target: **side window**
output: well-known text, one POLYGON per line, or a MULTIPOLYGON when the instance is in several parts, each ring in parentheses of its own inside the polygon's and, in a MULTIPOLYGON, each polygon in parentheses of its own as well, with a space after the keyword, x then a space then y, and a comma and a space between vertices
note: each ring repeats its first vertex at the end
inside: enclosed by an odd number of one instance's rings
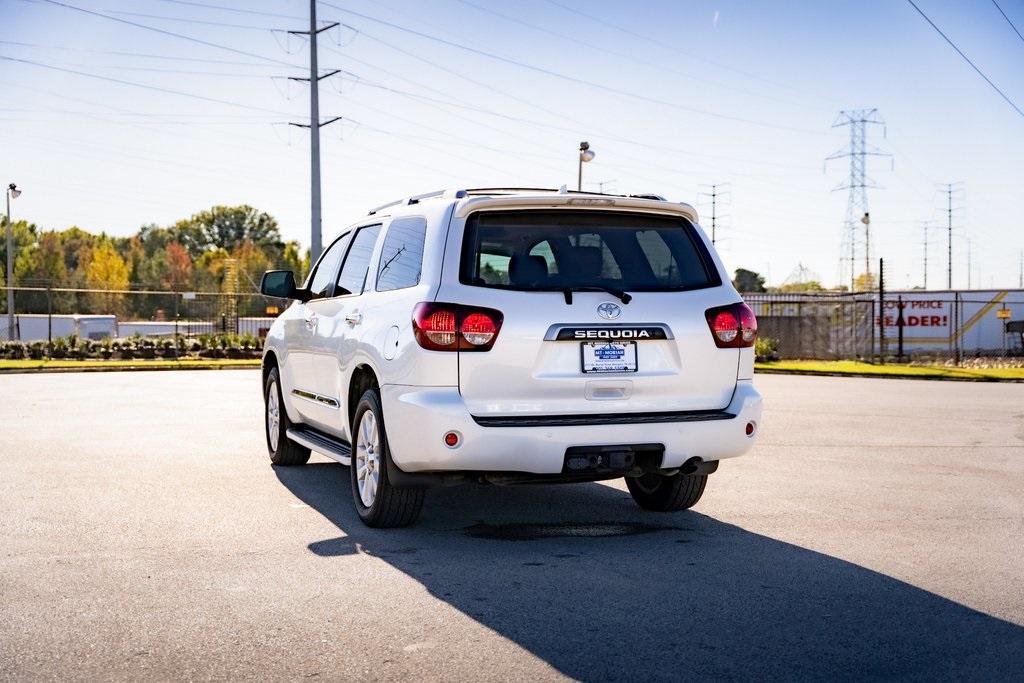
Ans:
POLYGON ((364 288, 367 277, 368 267, 381 226, 374 225, 358 229, 354 236, 337 281, 336 296, 343 296, 353 294, 361 294, 364 288))
POLYGON ((679 269, 675 261, 671 250, 664 240, 660 232, 656 230, 640 230, 635 233, 637 242, 644 254, 656 279, 661 286, 678 287, 681 279, 679 269))
POLYGON ((419 283, 421 271, 426 227, 426 219, 419 217, 398 218, 390 224, 382 247, 376 286, 377 291, 390 291, 414 286, 419 283))
POLYGON ((330 297, 334 295, 332 289, 339 266, 349 240, 349 234, 345 234, 334 241, 323 255, 310 277, 309 289, 313 299, 330 297))
POLYGON ((483 284, 492 285, 505 285, 509 284, 509 272, 510 257, 506 255, 488 253, 481 251, 478 256, 479 262, 478 272, 479 274, 478 278, 483 284))
POLYGON ((541 256, 545 261, 547 266, 548 274, 554 275, 558 273, 558 267, 550 244, 547 239, 533 246, 529 253, 532 256, 541 256))

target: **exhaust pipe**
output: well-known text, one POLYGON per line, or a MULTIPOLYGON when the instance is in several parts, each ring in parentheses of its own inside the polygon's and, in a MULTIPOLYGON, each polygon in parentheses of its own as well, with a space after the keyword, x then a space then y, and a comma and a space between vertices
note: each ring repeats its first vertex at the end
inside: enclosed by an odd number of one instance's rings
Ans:
POLYGON ((679 469, 680 472, 687 475, 694 474, 712 474, 718 469, 719 461, 716 460, 704 462, 700 457, 692 457, 685 462, 679 469))

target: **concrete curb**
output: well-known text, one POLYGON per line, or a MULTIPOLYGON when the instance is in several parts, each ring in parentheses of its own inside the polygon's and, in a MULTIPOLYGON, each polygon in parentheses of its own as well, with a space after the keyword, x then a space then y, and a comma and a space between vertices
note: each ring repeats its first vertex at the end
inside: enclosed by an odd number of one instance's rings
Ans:
POLYGON ((155 371, 206 370, 252 370, 260 368, 260 364, 258 362, 248 365, 197 364, 167 365, 137 365, 114 367, 91 366, 87 367, 74 367, 4 368, 0 369, 0 375, 13 374, 56 373, 99 372, 122 372, 155 371))

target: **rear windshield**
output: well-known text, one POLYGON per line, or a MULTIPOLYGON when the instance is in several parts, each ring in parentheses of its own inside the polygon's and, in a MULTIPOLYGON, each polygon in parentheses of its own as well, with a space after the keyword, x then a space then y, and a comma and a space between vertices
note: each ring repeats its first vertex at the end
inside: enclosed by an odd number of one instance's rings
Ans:
POLYGON ((721 281, 704 246, 690 222, 681 217, 594 211, 538 211, 473 213, 468 220, 464 240, 459 281, 469 285, 520 290, 556 290, 568 288, 603 286, 628 291, 675 291, 717 286, 721 281))

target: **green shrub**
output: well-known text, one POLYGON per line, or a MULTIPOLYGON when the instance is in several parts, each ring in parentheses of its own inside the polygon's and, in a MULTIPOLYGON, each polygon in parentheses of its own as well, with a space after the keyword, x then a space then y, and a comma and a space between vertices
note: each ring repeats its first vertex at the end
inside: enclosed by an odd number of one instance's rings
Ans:
POLYGON ((52 357, 58 359, 63 359, 67 357, 69 349, 69 343, 67 339, 63 337, 53 339, 51 353, 52 357))
POLYGON ((778 340, 770 338, 758 338, 755 342, 755 358, 760 361, 769 360, 778 360, 778 340))
POLYGON ((43 341, 33 341, 28 346, 28 354, 31 359, 36 360, 41 360, 46 354, 48 343, 43 341))
POLYGON ((26 348, 25 344, 19 341, 8 341, 3 344, 2 351, 4 356, 10 359, 17 360, 24 359, 26 356, 26 348))

